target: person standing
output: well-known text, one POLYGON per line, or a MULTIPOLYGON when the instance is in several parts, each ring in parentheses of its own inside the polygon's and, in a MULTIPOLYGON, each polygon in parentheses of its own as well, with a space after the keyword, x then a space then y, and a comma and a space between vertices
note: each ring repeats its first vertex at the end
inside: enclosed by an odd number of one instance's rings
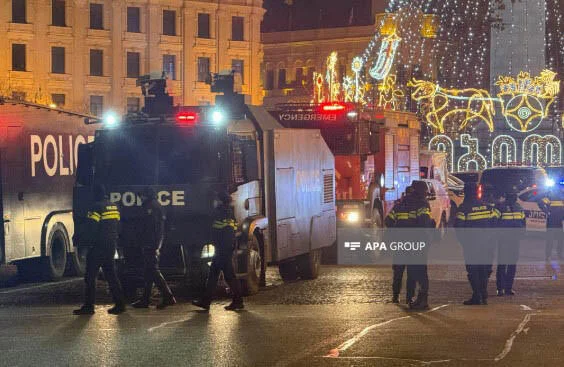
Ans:
POLYGON ((216 289, 220 273, 223 272, 225 281, 227 282, 231 290, 233 297, 232 302, 224 308, 227 310, 239 310, 244 308, 241 287, 239 282, 236 278, 233 266, 233 255, 237 226, 231 204, 231 196, 226 192, 221 192, 218 196, 218 200, 213 201, 215 208, 212 219, 212 240, 215 246, 215 253, 211 264, 205 292, 201 299, 193 301, 192 304, 205 310, 209 310, 214 291, 216 289))
POLYGON ((462 303, 465 305, 487 305, 487 287, 489 278, 492 272, 492 265, 495 248, 491 242, 490 233, 484 229, 495 227, 496 222, 500 215, 498 210, 492 205, 486 203, 478 197, 478 186, 476 183, 466 182, 464 188, 464 200, 457 210, 455 221, 456 234, 463 248, 464 257, 465 261, 468 279, 472 289, 472 297, 462 303))
POLYGON ((500 218, 498 223, 502 230, 499 235, 498 246, 498 263, 496 273, 497 296, 510 295, 514 295, 513 287, 514 279, 516 272, 516 265, 519 257, 520 245, 520 240, 524 234, 525 222, 525 214, 523 209, 517 202, 517 196, 516 192, 506 193, 505 202, 499 205, 500 218))
POLYGON ((552 255, 554 244, 556 241, 556 249, 559 260, 564 260, 564 236, 563 232, 564 228, 564 185, 557 183, 558 187, 554 187, 549 190, 539 203, 540 208, 546 213, 547 219, 547 232, 545 252, 546 261, 550 262, 552 255))
POLYGON ((161 293, 162 299, 161 303, 156 308, 163 309, 169 306, 176 304, 176 300, 171 291, 159 268, 159 264, 160 250, 164 241, 165 227, 165 214, 152 189, 148 186, 141 195, 142 200, 143 220, 141 226, 143 233, 142 241, 144 241, 142 245, 144 268, 144 281, 145 283, 143 297, 131 305, 135 308, 149 308, 153 285, 154 283, 161 293))
POLYGON ((120 215, 118 207, 107 200, 104 187, 100 185, 96 185, 93 189, 93 193, 95 202, 87 214, 87 232, 84 240, 91 247, 87 254, 86 264, 85 285, 85 301, 82 307, 73 311, 74 315, 89 315, 94 314, 94 310, 96 286, 96 280, 101 266, 105 278, 109 284, 112 296, 115 306, 109 309, 107 313, 114 314, 119 314, 126 311, 125 298, 119 281, 116 274, 115 269, 114 257, 118 238, 120 215))
MULTIPOLYGON (((406 204, 406 200, 413 195, 413 186, 406 187, 406 193, 394 206, 385 219, 385 224, 388 229, 386 232, 386 240, 390 239, 399 233, 398 228, 405 228, 412 224, 409 221, 409 209, 406 204)), ((401 261, 401 257, 394 252, 392 262, 393 277, 392 286, 392 290, 393 294, 392 299, 392 303, 399 303, 399 295, 401 291, 403 277, 406 267, 405 261, 401 261)), ((408 277, 406 284, 406 304, 410 304, 412 302, 415 290, 415 285, 413 277, 408 277)))
POLYGON ((415 242, 425 243, 425 247, 419 250, 413 254, 413 264, 407 265, 408 278, 412 275, 419 287, 419 291, 416 300, 409 305, 411 309, 415 309, 419 310, 428 308, 428 293, 429 289, 428 266, 428 253, 432 236, 430 230, 436 228, 436 223, 431 217, 430 205, 427 196, 427 184, 422 181, 416 181, 412 183, 414 191, 413 195, 408 200, 408 204, 411 208, 410 213, 410 218, 413 218, 413 227, 418 229, 414 234, 416 236, 411 236, 415 242))

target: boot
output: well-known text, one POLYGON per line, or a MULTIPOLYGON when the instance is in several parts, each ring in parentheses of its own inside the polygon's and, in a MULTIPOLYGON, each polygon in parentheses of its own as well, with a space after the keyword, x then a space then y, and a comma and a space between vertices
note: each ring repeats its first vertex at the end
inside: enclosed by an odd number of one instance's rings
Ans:
POLYGON ((414 302, 409 305, 410 309, 417 310, 424 310, 429 308, 428 303, 428 298, 427 294, 419 294, 417 298, 414 302))
POLYGON ((110 314, 117 315, 122 313, 126 311, 126 309, 125 304, 116 304, 115 306, 107 310, 109 311, 106 311, 110 314))
POLYGON ((463 302, 463 305, 480 305, 481 303, 479 296, 475 294, 474 293, 470 299, 463 302))
POLYGON ((497 296, 499 297, 504 296, 504 290, 502 289, 498 289, 497 292, 497 296))
POLYGON ((137 309, 148 308, 149 308, 149 301, 143 298, 139 300, 133 303, 132 302, 132 307, 137 309))
POLYGON ((170 295, 168 296, 164 296, 162 301, 158 306, 157 304, 157 309, 162 310, 160 309, 164 309, 169 306, 175 305, 177 302, 174 296, 170 295))
POLYGON ((93 305, 85 305, 81 307, 81 308, 73 310, 73 314, 76 315, 92 315, 95 313, 93 305))
POLYGON ((197 307, 201 308, 207 311, 209 311, 210 307, 210 303, 202 300, 194 300, 193 302, 192 300, 192 305, 196 306, 197 307))
POLYGON ((506 291, 505 289, 505 294, 508 295, 512 296, 516 294, 514 290, 512 289, 507 289, 506 291))
POLYGON ((225 309, 226 310, 231 311, 240 310, 244 308, 244 305, 242 300, 233 300, 229 305, 224 307, 225 309))

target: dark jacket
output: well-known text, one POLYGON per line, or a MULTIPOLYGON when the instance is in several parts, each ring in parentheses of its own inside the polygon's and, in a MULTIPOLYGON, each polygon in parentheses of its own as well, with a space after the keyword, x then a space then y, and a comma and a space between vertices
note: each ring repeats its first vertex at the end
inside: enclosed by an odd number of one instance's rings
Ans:
POLYGON ((88 224, 87 240, 92 246, 99 247, 106 247, 104 246, 114 247, 118 239, 119 233, 120 213, 118 208, 115 204, 105 200, 94 203, 87 214, 88 224))
POLYGON ((156 250, 160 249, 164 240, 166 218, 162 207, 157 199, 153 198, 145 201, 142 205, 143 213, 142 223, 143 233, 143 247, 156 250))
POLYGON ((497 208, 500 214, 499 220, 497 221, 498 227, 503 228, 525 228, 525 214, 523 209, 520 204, 516 203, 504 203, 500 204, 497 208))
POLYGON ((233 245, 235 241, 235 235, 237 230, 237 226, 234 215, 233 210, 230 206, 224 204, 214 209, 212 216, 212 240, 219 251, 230 251, 233 249, 233 245))
POLYGON ((562 223, 564 220, 564 194, 560 191, 551 191, 544 197, 539 201, 539 205, 541 209, 546 213, 547 217, 547 226, 550 228, 562 228, 562 223))
POLYGON ((405 197, 399 202, 401 203, 395 205, 386 218, 385 222, 388 227, 401 228, 434 228, 436 224, 431 217, 430 207, 429 202, 425 199, 414 194, 405 197))

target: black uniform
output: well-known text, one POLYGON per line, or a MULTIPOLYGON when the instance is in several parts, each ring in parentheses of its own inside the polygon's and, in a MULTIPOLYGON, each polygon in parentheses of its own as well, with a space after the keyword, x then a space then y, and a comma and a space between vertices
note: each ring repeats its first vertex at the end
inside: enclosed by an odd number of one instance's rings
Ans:
POLYGON ((157 286, 163 298, 162 303, 157 307, 162 308, 176 303, 172 293, 163 276, 159 269, 159 257, 164 238, 165 214, 160 204, 151 191, 148 191, 142 195, 146 198, 142 205, 143 217, 141 228, 143 235, 143 243, 142 243, 144 267, 144 277, 145 285, 143 297, 138 302, 134 303, 134 307, 141 308, 145 308, 149 306, 153 284, 157 286))
MULTIPOLYGON (((410 191, 406 196, 401 199, 392 209, 385 219, 385 224, 387 228, 404 228, 410 226, 409 218, 409 214, 407 214, 407 219, 405 213, 409 213, 410 210, 406 202, 406 198, 413 194, 410 191)), ((399 296, 401 289, 404 271, 406 270, 406 266, 405 261, 403 261, 394 253, 392 268, 393 274, 392 290, 393 294, 392 303, 399 303, 399 296)), ((408 276, 406 284, 406 303, 410 303, 414 296, 416 284, 413 276, 408 276)))
POLYGON ((489 232, 480 229, 495 227, 496 223, 500 216, 499 211, 492 205, 488 204, 477 198, 477 184, 468 182, 465 186, 465 197, 456 214, 455 225, 457 229, 457 236, 462 245, 466 264, 467 274, 473 293, 471 298, 463 303, 467 305, 482 304, 487 304, 487 286, 489 278, 492 272, 492 266, 495 248, 492 242, 489 232))
POLYGON ((505 202, 497 207, 500 213, 500 218, 498 222, 498 226, 501 230, 498 241, 498 262, 496 274, 496 282, 498 295, 506 294, 513 295, 513 284, 516 271, 516 264, 519 258, 520 240, 524 234, 525 220, 525 214, 522 207, 517 203, 515 194, 508 194, 505 202))
POLYGON ((96 202, 88 212, 87 216, 88 220, 88 234, 84 240, 89 243, 91 247, 87 255, 85 281, 86 285, 84 306, 79 310, 75 310, 74 314, 90 314, 94 312, 95 295, 96 287, 96 280, 101 266, 104 273, 104 277, 108 281, 115 307, 109 310, 110 313, 120 313, 125 311, 125 300, 121 286, 116 275, 114 257, 118 238, 120 215, 118 208, 116 205, 106 200, 101 200, 96 202))
POLYGON ((212 228, 212 239, 215 246, 215 253, 211 265, 205 293, 201 300, 193 302, 196 305, 208 309, 221 272, 223 272, 225 281, 227 282, 231 290, 233 297, 233 302, 225 308, 230 310, 243 308, 243 302, 240 284, 236 278, 232 263, 235 240, 235 236, 237 229, 233 211, 228 202, 225 201, 214 210, 212 228))
POLYGON ((540 208, 547 214, 547 235, 545 253, 547 262, 551 259, 554 242, 557 242, 557 252, 559 259, 564 259, 563 248, 564 250, 564 235, 563 231, 564 229, 563 225, 564 219, 564 188, 551 190, 539 203, 540 208))

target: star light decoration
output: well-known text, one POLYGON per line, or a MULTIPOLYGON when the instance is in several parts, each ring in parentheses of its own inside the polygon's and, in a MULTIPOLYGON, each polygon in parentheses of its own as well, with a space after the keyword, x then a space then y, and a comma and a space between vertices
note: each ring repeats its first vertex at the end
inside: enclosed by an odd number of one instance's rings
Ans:
POLYGON ((498 80, 496 84, 499 88, 498 98, 502 101, 502 113, 505 117, 508 126, 514 130, 521 132, 529 132, 535 130, 549 114, 549 108, 555 100, 560 90, 560 82, 555 80, 556 73, 550 70, 544 69, 539 76, 532 78, 529 72, 521 71, 518 75, 517 79, 507 76, 499 76, 498 80))

